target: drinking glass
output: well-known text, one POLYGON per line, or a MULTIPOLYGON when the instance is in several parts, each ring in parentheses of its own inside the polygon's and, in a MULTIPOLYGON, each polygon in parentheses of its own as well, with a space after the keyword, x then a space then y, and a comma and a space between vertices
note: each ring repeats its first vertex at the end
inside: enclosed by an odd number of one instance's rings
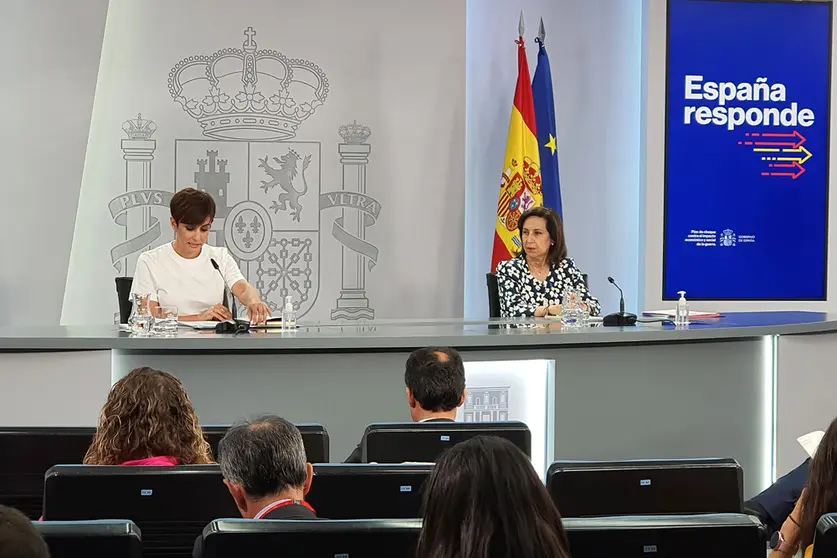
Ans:
POLYGON ((129 318, 128 324, 132 332, 137 335, 146 336, 150 334, 151 327, 153 322, 153 318, 150 312, 150 294, 144 293, 134 293, 131 295, 132 303, 132 312, 129 318))
POLYGON ((167 337, 176 336, 178 329, 178 309, 174 306, 158 306, 152 310, 154 321, 153 330, 155 334, 167 337))
POLYGON ((576 289, 569 288, 564 291, 562 299, 561 321, 564 326, 573 327, 581 326, 580 319, 581 306, 580 299, 580 294, 576 289))

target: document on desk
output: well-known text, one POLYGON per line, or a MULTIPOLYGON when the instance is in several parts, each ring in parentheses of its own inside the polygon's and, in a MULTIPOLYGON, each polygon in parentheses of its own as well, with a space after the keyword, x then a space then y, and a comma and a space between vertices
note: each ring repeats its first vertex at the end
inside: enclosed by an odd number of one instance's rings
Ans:
POLYGON ((824 431, 814 431, 797 438, 797 439, 800 444, 805 450, 809 457, 813 458, 819 444, 824 435, 824 431))
MULTIPOLYGON (((713 312, 689 311, 689 318, 704 319, 719 318, 723 317, 721 313, 713 312)), ((657 310, 653 311, 644 311, 642 314, 646 316, 656 317, 673 318, 675 317, 675 310, 657 310)))
POLYGON ((181 327, 186 327, 198 330, 215 330, 215 329, 219 322, 215 321, 195 321, 183 322, 181 321, 177 323, 181 327))

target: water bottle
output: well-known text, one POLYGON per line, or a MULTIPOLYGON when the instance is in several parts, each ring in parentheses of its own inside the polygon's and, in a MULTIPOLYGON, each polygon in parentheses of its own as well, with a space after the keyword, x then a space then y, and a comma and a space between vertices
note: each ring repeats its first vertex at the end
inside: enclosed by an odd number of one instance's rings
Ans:
POLYGON ((282 312, 282 330, 291 330, 296 329, 296 312, 295 312, 291 296, 289 295, 285 297, 285 303, 282 312))
POLYGON ((689 306, 685 297, 686 291, 678 291, 680 298, 677 302, 675 313, 675 326, 687 326, 689 323, 689 306))

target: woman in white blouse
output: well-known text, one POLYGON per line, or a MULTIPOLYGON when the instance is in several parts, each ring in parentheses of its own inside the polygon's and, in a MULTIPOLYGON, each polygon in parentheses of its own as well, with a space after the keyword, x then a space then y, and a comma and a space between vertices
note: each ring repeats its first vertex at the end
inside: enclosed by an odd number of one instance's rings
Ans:
POLYGON ((138 259, 132 285, 131 293, 150 294, 152 309, 160 305, 177 307, 180 321, 221 321, 233 318, 231 311, 222 304, 226 285, 247 310, 252 324, 263 324, 270 314, 257 289, 248 283, 226 248, 210 246, 206 244, 216 209, 215 203, 210 195, 192 188, 187 188, 175 193, 170 202, 171 225, 175 235, 174 241, 142 253, 138 259), (212 261, 218 265, 217 271, 212 261))
POLYGON ((599 301, 589 293, 582 274, 568 256, 562 222, 556 213, 549 208, 537 207, 524 212, 519 221, 518 229, 523 248, 518 256, 511 260, 501 262, 496 269, 501 305, 501 316, 506 317, 541 317, 561 314, 560 302, 565 289, 569 287, 580 293, 582 302, 592 315, 598 315, 601 309, 599 301))

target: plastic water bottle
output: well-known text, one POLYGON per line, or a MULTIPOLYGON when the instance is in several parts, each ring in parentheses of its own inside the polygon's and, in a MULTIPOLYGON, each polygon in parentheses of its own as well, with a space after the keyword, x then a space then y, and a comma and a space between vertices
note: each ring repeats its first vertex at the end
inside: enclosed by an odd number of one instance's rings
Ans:
POLYGON ((677 302, 675 313, 675 326, 687 326, 689 323, 689 304, 685 297, 686 291, 678 291, 680 298, 677 302))
POLYGON ((285 303, 282 312, 282 330, 291 330, 296 329, 296 312, 295 312, 291 296, 289 295, 285 297, 285 303))

